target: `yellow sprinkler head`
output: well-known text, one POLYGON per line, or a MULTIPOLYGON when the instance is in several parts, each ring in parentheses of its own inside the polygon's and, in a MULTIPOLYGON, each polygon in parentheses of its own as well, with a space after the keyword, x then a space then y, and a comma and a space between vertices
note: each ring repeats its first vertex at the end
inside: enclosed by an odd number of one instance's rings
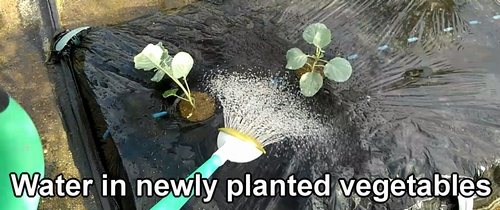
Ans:
POLYGON ((259 157, 266 152, 261 143, 254 138, 250 136, 232 128, 219 128, 219 135, 217 141, 218 147, 220 152, 217 152, 222 155, 230 161, 232 162, 243 163, 249 162, 259 157), (226 149, 221 149, 224 147, 226 149))
POLYGON ((264 154, 266 154, 266 152, 261 143, 254 138, 237 130, 230 128, 219 128, 218 130, 222 132, 224 132, 237 138, 246 142, 252 143, 252 144, 264 154))

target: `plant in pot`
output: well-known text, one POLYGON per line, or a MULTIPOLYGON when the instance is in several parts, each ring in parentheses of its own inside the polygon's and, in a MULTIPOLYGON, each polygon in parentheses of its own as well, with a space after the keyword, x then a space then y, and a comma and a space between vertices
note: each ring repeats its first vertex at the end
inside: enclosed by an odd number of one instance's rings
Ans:
POLYGON ((171 89, 166 91, 161 95, 165 98, 170 97, 177 97, 179 102, 174 104, 182 117, 192 122, 200 122, 206 120, 215 114, 215 101, 211 96, 206 93, 197 91, 191 91, 186 78, 193 66, 194 62, 190 54, 183 52, 179 52, 173 57, 168 54, 168 50, 166 50, 160 41, 157 45, 149 44, 139 54, 134 57, 135 68, 146 71, 150 71, 152 70, 156 72, 150 81, 159 82, 164 78, 165 74, 177 84, 178 88, 171 89), (180 88, 184 94, 178 95, 177 93, 180 88))
POLYGON ((303 38, 306 42, 315 46, 316 50, 314 55, 308 55, 304 53, 298 48, 293 48, 287 51, 286 57, 287 61, 286 68, 290 70, 294 70, 299 80, 301 93, 307 97, 313 96, 320 90, 323 85, 323 81, 325 77, 336 82, 344 82, 348 80, 352 73, 352 65, 345 59, 340 57, 336 57, 328 61, 323 59, 324 55, 324 48, 331 43, 331 32, 323 23, 315 23, 307 26, 303 33, 303 38))

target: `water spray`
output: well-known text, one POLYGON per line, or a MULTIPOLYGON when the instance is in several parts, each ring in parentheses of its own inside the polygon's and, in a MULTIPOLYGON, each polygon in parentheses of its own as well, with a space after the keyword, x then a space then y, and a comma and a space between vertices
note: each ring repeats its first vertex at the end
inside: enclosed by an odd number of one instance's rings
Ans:
MULTIPOLYGON (((224 127, 219 129, 217 140, 217 149, 207 161, 185 179, 193 179, 196 173, 200 173, 202 178, 209 178, 220 167, 228 161, 236 163, 247 163, 259 158, 262 154, 266 154, 264 147, 278 142, 288 137, 295 137, 303 135, 322 134, 316 129, 323 126, 320 122, 301 107, 301 97, 292 95, 271 84, 267 79, 237 75, 227 75, 221 76, 211 79, 208 85, 211 91, 221 101, 224 117, 224 127)), ((150 210, 179 210, 191 197, 193 193, 189 196, 175 197, 172 192, 160 201, 150 210)))

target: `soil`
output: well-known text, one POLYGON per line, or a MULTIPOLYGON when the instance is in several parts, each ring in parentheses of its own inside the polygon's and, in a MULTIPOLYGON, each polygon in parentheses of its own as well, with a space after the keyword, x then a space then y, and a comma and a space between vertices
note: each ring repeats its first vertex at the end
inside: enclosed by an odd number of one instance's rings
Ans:
POLYGON ((192 107, 190 103, 184 100, 181 100, 178 106, 178 109, 182 117, 192 122, 200 122, 206 120, 211 117, 215 114, 215 107, 216 109, 215 100, 211 96, 206 93, 195 91, 194 90, 191 94, 195 101, 195 108, 192 107))
POLYGON ((487 197, 481 197, 474 199, 474 209, 477 210, 500 210, 500 182, 498 181, 500 176, 500 165, 495 164, 483 172, 480 178, 485 178, 489 180, 492 180, 491 186, 490 186, 492 191, 491 195, 487 197))
MULTIPOLYGON (((0 86, 25 109, 35 124, 42 142, 45 161, 45 178, 53 179, 61 173, 67 179, 74 178, 79 180, 92 177, 84 147, 72 139, 72 134, 67 134, 64 128, 69 122, 64 122, 61 118, 58 100, 59 95, 56 90, 59 86, 54 82, 57 74, 54 69, 45 65, 45 50, 49 48, 48 39, 51 35, 52 27, 42 15, 46 15, 46 9, 45 1, 39 1, 13 0, 2 0, 0 4, 0 52, 0 86)), ((96 204, 98 195, 92 187, 88 197, 48 197, 40 199, 38 210, 68 209, 79 210, 90 210, 99 209, 96 204)))
MULTIPOLYGON (((305 73, 313 71, 309 65, 305 64, 304 66, 299 69, 296 70, 295 73, 297 77, 298 78, 300 79, 305 73)), ((323 70, 323 67, 316 67, 316 71, 318 71, 321 75, 324 79, 325 77, 323 70)), ((314 62, 314 59, 310 58, 308 58, 307 64, 308 62, 311 66, 314 62)), ((326 63, 318 60, 317 65, 326 65, 326 63)))

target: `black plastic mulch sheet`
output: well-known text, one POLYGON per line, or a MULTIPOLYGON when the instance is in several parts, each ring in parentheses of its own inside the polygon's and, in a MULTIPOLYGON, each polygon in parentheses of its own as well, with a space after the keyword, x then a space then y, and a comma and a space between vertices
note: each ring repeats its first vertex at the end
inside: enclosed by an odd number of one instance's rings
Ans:
MULTIPOLYGON (((493 17, 500 8, 495 2, 444 1, 297 1, 254 1, 200 2, 184 7, 174 15, 158 14, 118 25, 92 28, 74 49, 71 62, 87 97, 86 101, 94 106, 93 119, 101 119, 106 127, 97 129, 100 135, 108 128, 130 182, 138 178, 184 178, 211 155, 216 149, 217 128, 224 126, 221 110, 206 124, 187 124, 172 117, 155 119, 150 115, 168 108, 169 102, 161 98, 161 90, 168 90, 169 82, 155 84, 150 81, 152 74, 134 70, 133 57, 149 43, 161 42, 173 54, 181 50, 190 53, 196 62, 188 80, 194 88, 203 89, 207 69, 272 69, 270 73, 284 76, 285 54, 290 47, 310 49, 302 39, 303 28, 312 23, 322 22, 332 30, 333 41, 326 51, 326 57, 337 55, 353 58, 353 76, 347 83, 326 85, 315 98, 312 107, 318 113, 331 114, 331 123, 341 131, 330 136, 332 140, 311 151, 285 150, 276 151, 277 144, 267 147, 269 154, 247 164, 225 164, 213 177, 222 180, 229 178, 242 178, 244 173, 251 172, 254 178, 282 178, 294 173, 300 178, 318 179, 323 173, 331 173, 337 178, 351 178, 406 177, 411 174, 421 177, 432 177, 433 173, 449 174, 455 172, 467 176, 474 176, 477 167, 499 156, 499 133, 500 118, 499 101, 500 27, 493 17), (406 72, 419 69, 432 70, 430 74, 423 77, 403 77, 406 72), (315 155, 301 162, 305 154, 315 155)), ((240 197, 232 203, 226 203, 224 184, 217 189, 214 201, 209 204, 202 204, 199 198, 193 198, 184 209, 302 209, 363 209, 371 206, 375 209, 402 209, 412 205, 419 199, 407 197, 392 198, 385 204, 371 203, 370 198, 362 198, 360 202, 336 194, 329 198, 315 198, 284 197, 270 198, 240 197)), ((134 197, 137 209, 150 209, 160 198, 134 197)), ((338 190, 338 186, 332 181, 332 190, 338 190)))

